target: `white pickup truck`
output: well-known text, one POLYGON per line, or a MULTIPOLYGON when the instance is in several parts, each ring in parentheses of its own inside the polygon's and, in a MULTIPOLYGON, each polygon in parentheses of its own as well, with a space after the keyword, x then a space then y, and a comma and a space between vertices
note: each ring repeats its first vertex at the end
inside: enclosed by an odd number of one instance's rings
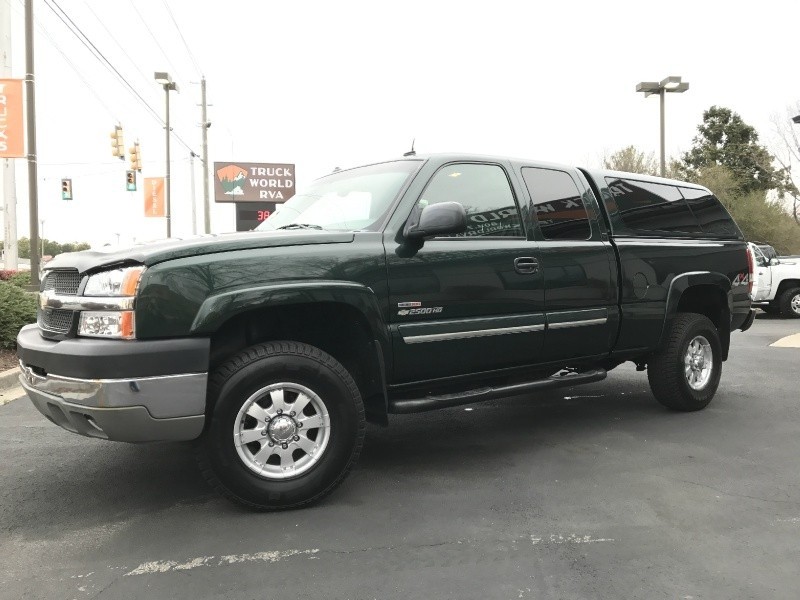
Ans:
POLYGON ((752 298, 753 306, 760 308, 770 314, 780 315, 785 318, 800 318, 800 257, 778 257, 773 247, 765 244, 748 243, 755 260, 754 279, 752 289, 752 298))

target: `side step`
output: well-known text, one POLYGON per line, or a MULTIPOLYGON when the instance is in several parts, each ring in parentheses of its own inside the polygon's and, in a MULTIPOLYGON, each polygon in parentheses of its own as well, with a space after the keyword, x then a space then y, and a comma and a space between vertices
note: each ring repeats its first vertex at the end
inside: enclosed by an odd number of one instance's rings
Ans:
POLYGON ((458 393, 409 399, 398 399, 389 401, 389 413, 396 414, 404 414, 422 412, 478 402, 502 397, 506 397, 534 391, 538 391, 589 383, 604 380, 608 372, 604 369, 596 369, 590 371, 560 376, 552 376, 545 379, 505 386, 480 388, 458 393))

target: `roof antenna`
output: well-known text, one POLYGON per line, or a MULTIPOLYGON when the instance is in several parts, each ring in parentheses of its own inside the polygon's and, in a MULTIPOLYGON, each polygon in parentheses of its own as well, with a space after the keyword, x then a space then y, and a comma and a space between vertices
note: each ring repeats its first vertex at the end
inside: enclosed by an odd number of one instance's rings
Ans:
POLYGON ((412 145, 411 150, 403 154, 404 157, 409 156, 415 156, 416 154, 415 150, 414 149, 415 141, 415 137, 412 141, 412 145))

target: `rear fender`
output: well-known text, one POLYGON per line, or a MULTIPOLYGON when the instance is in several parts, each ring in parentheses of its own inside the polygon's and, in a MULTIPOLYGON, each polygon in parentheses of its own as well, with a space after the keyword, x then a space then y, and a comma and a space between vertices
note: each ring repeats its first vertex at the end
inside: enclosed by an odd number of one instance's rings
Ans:
POLYGON ((681 299, 688 290, 697 286, 711 287, 719 291, 723 299, 722 313, 719 320, 718 329, 723 348, 723 360, 727 359, 730 339, 730 321, 733 308, 733 298, 731 282, 724 274, 718 272, 702 271, 684 273, 675 277, 670 284, 667 297, 665 316, 659 343, 660 348, 665 341, 668 328, 679 311, 681 299))

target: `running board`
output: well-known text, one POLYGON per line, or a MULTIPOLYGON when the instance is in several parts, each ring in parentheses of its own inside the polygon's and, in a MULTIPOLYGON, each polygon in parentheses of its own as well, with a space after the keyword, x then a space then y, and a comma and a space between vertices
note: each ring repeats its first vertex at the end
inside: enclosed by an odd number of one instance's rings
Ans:
POLYGON ((480 388, 464 392, 419 398, 389 400, 389 413, 396 414, 403 414, 421 412, 474 403, 497 398, 518 395, 523 393, 576 385, 600 381, 606 378, 607 372, 604 368, 590 371, 560 376, 552 376, 545 379, 505 386, 480 388))

